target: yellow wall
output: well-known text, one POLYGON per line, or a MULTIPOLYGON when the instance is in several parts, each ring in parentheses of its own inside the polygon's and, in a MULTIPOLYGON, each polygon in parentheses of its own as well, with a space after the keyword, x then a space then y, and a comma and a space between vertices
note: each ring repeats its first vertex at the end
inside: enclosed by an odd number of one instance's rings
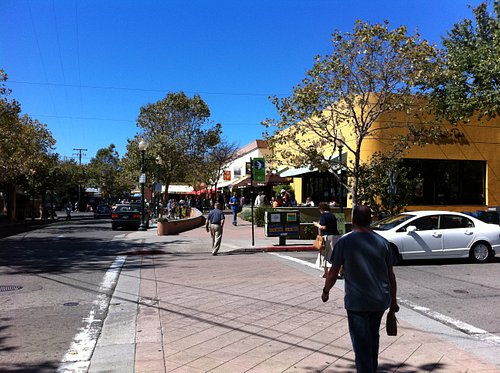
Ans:
MULTIPOLYGON (((408 158, 454 160, 477 160, 486 161, 486 206, 500 206, 500 116, 489 121, 474 119, 468 124, 456 126, 464 134, 466 143, 445 144, 439 145, 413 146, 403 157, 408 158)), ((386 113, 374 124, 373 128, 382 128, 387 121, 400 123, 399 128, 391 128, 382 130, 372 137, 364 140, 361 150, 361 162, 367 162, 373 153, 379 151, 388 151, 394 144, 394 135, 407 133, 408 123, 415 123, 413 119, 403 113, 386 113)), ((482 210, 486 207, 481 205, 473 206, 468 205, 460 206, 441 206, 408 206, 407 210, 441 209, 461 211, 471 211, 482 210)), ((342 127, 341 131, 349 145, 354 148, 355 138, 348 127, 342 127)), ((297 197, 301 197, 302 187, 302 178, 294 178, 293 184, 297 197)), ((353 157, 352 153, 348 153, 348 163, 353 157)), ((302 140, 306 141, 311 134, 307 134, 302 140)), ((327 146, 327 152, 334 147, 327 146)), ((289 145, 283 145, 289 149, 293 148, 289 145)), ((449 124, 446 128, 453 128, 449 124)), ((350 206, 350 198, 347 205, 350 206)))
MULTIPOLYGON (((487 206, 500 206, 500 117, 489 121, 484 120, 472 120, 469 124, 458 125, 457 129, 465 135, 465 143, 460 143, 436 145, 414 146, 402 157, 407 158, 451 160, 477 160, 486 161, 486 189, 485 193, 487 206)), ((401 130, 395 129, 385 130, 374 137, 364 142, 361 151, 361 159, 366 162, 375 151, 384 151, 390 149, 392 140, 391 134, 401 133, 405 131, 405 120, 401 118, 402 126, 401 130)), ((486 206, 408 206, 408 210, 436 209, 435 208, 460 211, 471 211, 482 210, 486 206)), ((383 125, 383 116, 381 122, 375 125, 383 125)), ((454 128, 450 125, 446 125, 447 129, 454 128)))
POLYGON ((294 191, 295 197, 297 201, 298 205, 306 201, 302 201, 302 178, 300 177, 294 177, 293 180, 292 184, 294 191))

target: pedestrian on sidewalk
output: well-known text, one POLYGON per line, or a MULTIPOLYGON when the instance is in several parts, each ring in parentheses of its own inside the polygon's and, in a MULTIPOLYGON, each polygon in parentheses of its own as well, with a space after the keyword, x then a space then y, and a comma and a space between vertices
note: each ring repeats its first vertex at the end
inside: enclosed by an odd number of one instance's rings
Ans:
POLYGON ((208 233, 210 231, 212 239, 212 255, 216 256, 220 248, 222 238, 224 221, 225 221, 224 213, 221 209, 221 205, 218 201, 214 206, 214 209, 210 211, 207 218, 205 227, 208 233))
POLYGON ((322 277, 326 278, 328 271, 328 269, 331 265, 329 261, 333 251, 334 246, 339 237, 339 232, 337 226, 337 219, 331 212, 329 204, 326 202, 320 202, 319 206, 320 214, 320 218, 319 222, 312 222, 318 228, 320 236, 321 234, 325 241, 325 249, 319 252, 316 262, 316 266, 323 269, 323 273, 322 277))
POLYGON ((234 192, 232 197, 230 199, 229 204, 231 208, 233 216, 233 219, 232 224, 235 226, 237 226, 237 213, 241 211, 240 208, 240 200, 238 197, 238 196, 237 192, 234 192))
POLYGON ((396 313, 399 309, 396 298, 397 285, 392 266, 392 254, 388 241, 370 229, 371 219, 371 210, 366 206, 358 205, 353 208, 352 216, 353 232, 340 238, 335 245, 331 260, 332 266, 327 275, 321 298, 324 302, 328 302, 330 289, 334 286, 341 266, 345 267, 345 288, 344 305, 347 311, 349 331, 355 356, 356 369, 358 373, 376 373, 378 365, 379 339, 379 332, 382 316, 387 308, 396 313))
POLYGON ((71 202, 68 202, 65 207, 66 216, 66 220, 71 220, 72 205, 71 202))

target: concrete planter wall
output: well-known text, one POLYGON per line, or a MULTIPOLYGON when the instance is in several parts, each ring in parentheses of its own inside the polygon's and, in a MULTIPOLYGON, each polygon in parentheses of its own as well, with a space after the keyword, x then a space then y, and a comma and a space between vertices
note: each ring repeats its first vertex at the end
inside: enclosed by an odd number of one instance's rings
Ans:
POLYGON ((186 218, 175 220, 160 222, 157 223, 157 235, 173 235, 202 226, 205 222, 205 218, 200 211, 195 208, 191 208, 191 216, 186 218))

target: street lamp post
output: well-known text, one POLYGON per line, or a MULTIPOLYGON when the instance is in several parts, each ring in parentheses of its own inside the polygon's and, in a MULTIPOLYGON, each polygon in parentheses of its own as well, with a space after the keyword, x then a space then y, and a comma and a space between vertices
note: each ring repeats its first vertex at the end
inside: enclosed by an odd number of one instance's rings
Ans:
POLYGON ((145 151, 147 147, 147 143, 142 139, 139 143, 139 149, 141 153, 141 174, 139 180, 141 187, 141 221, 138 231, 145 231, 147 230, 146 226, 145 217, 146 216, 145 211, 145 201, 144 194, 146 178, 145 171, 145 151))
POLYGON ((157 183, 159 184, 160 183, 159 178, 160 180, 160 165, 162 164, 162 160, 161 156, 158 155, 156 158, 156 180, 154 189, 155 199, 155 203, 154 207, 155 211, 154 212, 155 218, 159 218, 159 204, 161 196, 161 188, 159 192, 155 189, 157 188, 157 183), (158 193, 158 195, 155 194, 158 193))
POLYGON ((338 171, 339 189, 338 194, 339 192, 339 203, 340 211, 342 214, 343 210, 343 191, 342 180, 343 182, 342 173, 342 152, 344 144, 345 139, 341 133, 337 136, 336 142, 339 152, 338 160, 339 164, 338 171))
POLYGON ((34 220, 35 218, 35 177, 36 171, 31 169, 32 183, 32 201, 31 216, 31 220, 34 220))

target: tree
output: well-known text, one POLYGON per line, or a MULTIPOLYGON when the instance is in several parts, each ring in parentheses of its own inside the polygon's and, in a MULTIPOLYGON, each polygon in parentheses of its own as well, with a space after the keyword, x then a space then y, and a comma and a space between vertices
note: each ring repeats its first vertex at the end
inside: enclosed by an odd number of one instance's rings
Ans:
MULTIPOLYGON (((344 186, 349 188, 354 204, 358 204, 358 191, 362 165, 361 154, 362 143, 367 139, 375 137, 377 132, 402 126, 393 113, 406 112, 417 123, 420 112, 423 108, 424 94, 418 88, 432 76, 440 66, 440 52, 425 40, 421 40, 419 34, 408 35, 404 25, 389 31, 389 23, 371 25, 358 20, 353 31, 342 34, 337 31, 332 34, 333 53, 323 57, 317 56, 313 67, 300 84, 294 87, 291 97, 273 98, 280 119, 268 119, 263 123, 266 127, 275 129, 274 133, 266 132, 266 138, 277 162, 298 167, 308 166, 324 171, 340 167, 347 168, 350 184, 344 186), (352 155, 350 163, 341 165, 342 160, 335 157, 339 145, 352 155)), ((408 132, 413 129, 410 121, 406 123, 408 132)))
POLYGON ((360 169, 360 178, 358 199, 360 203, 370 206, 374 215, 381 217, 402 211, 404 207, 411 203, 415 194, 416 187, 422 180, 417 177, 410 177, 410 170, 404 167, 402 159, 396 156, 393 156, 394 152, 376 153, 372 155, 370 161, 362 165, 360 169))
POLYGON ((55 168, 50 172, 53 174, 53 178, 57 181, 55 185, 55 193, 57 194, 59 201, 65 204, 66 203, 76 200, 78 195, 78 185, 81 183, 85 173, 83 166, 78 164, 75 160, 71 159, 72 160, 59 160, 55 168))
POLYGON ((206 180, 209 184, 214 185, 216 191, 218 181, 222 178, 225 167, 232 161, 236 158, 239 148, 236 143, 230 143, 222 139, 221 142, 211 149, 208 152, 206 160, 205 175, 201 180, 206 180))
POLYGON ((446 54, 445 65, 442 74, 437 74, 431 85, 432 90, 430 96, 435 106, 436 113, 453 123, 465 122, 476 113, 480 117, 492 118, 500 113, 500 22, 499 18, 500 6, 500 0, 495 0, 493 4, 493 13, 489 14, 486 1, 473 9, 475 20, 466 19, 456 24, 443 40, 446 54))
POLYGON ((191 98, 181 93, 170 93, 163 99, 155 103, 141 107, 137 123, 143 132, 136 139, 129 143, 128 151, 131 151, 128 164, 137 167, 139 152, 136 148, 140 136, 148 143, 147 154, 147 168, 150 172, 155 169, 154 161, 157 156, 161 156, 162 162, 160 166, 160 181, 167 187, 173 182, 184 182, 192 180, 191 175, 199 175, 204 165, 203 161, 207 150, 219 144, 221 128, 220 123, 210 128, 209 124, 210 111, 207 105, 198 94, 191 98))
POLYGON ((102 148, 98 150, 95 157, 91 159, 87 167, 90 178, 89 185, 101 189, 102 196, 107 199, 111 198, 112 199, 122 195, 125 191, 130 190, 125 179, 122 176, 122 168, 119 155, 114 144, 110 144, 107 148, 102 148))
POLYGON ((16 215, 16 198, 18 186, 27 180, 33 180, 37 174, 41 176, 50 158, 49 154, 55 144, 55 140, 45 124, 31 118, 27 115, 20 116, 21 107, 16 101, 6 98, 11 92, 3 86, 8 76, 0 69, 0 184, 3 184, 8 196, 8 220, 14 220, 16 215))

